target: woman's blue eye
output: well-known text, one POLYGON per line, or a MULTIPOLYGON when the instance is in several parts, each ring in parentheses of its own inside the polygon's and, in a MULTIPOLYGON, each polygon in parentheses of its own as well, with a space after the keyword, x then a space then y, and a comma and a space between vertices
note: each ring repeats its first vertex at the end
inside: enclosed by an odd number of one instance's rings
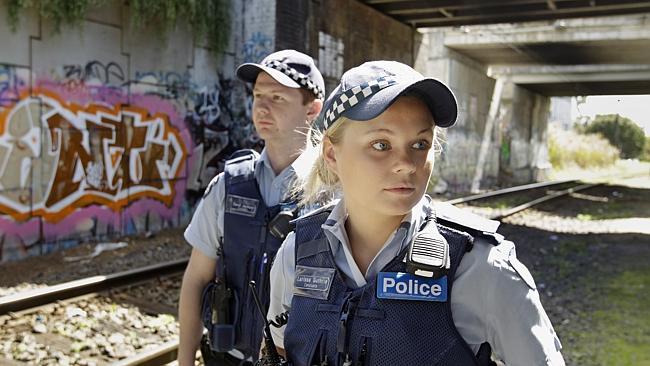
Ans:
POLYGON ((429 141, 421 140, 423 141, 419 141, 413 144, 412 147, 419 150, 424 150, 428 149, 430 145, 428 142, 429 141))
POLYGON ((390 147, 390 146, 387 142, 383 141, 377 141, 372 143, 372 148, 379 151, 384 151, 389 149, 390 147))

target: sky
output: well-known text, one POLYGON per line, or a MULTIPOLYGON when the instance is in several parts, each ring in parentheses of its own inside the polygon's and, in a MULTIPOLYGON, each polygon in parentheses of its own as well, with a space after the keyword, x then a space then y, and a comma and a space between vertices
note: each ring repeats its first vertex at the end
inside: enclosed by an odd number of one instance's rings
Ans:
POLYGON ((576 100, 572 97, 572 107, 571 115, 573 121, 580 115, 593 117, 598 114, 617 114, 629 118, 644 128, 646 136, 650 136, 650 95, 613 95, 611 96, 588 96, 586 102, 580 105, 578 112, 576 100))

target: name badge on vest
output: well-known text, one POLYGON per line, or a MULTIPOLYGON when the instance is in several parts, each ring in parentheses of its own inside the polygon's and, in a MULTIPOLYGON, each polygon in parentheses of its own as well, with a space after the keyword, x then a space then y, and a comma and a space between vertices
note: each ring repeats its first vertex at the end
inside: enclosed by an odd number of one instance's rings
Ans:
POLYGON ((328 298, 332 282, 335 272, 335 268, 328 268, 312 267, 297 265, 296 269, 293 294, 295 295, 318 299, 324 300, 328 298))
POLYGON ((437 279, 418 276, 409 273, 395 272, 380 272, 378 275, 377 288, 377 297, 384 299, 406 300, 417 301, 430 301, 443 302, 447 301, 447 276, 437 279))
POLYGON ((235 195, 228 195, 226 198, 226 204, 225 211, 229 213, 251 217, 253 217, 256 215, 256 211, 259 204, 259 200, 235 195))

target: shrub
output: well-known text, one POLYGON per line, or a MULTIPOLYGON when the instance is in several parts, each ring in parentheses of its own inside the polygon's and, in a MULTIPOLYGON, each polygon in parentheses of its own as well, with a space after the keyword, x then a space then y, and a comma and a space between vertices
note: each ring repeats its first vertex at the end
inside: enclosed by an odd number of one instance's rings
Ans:
POLYGON ((559 169, 574 166, 578 166, 582 168, 601 167, 611 165, 616 162, 620 154, 618 150, 614 147, 604 138, 596 134, 581 134, 575 131, 551 130, 549 134, 548 148, 550 161, 554 168, 559 169))
POLYGON ((646 161, 650 161, 650 136, 649 136, 645 138, 645 142, 643 151, 641 155, 640 156, 640 160, 646 161))
POLYGON ((608 115, 597 115, 591 123, 585 127, 585 132, 590 133, 599 133, 604 137, 614 146, 620 150, 622 158, 635 158, 639 157, 643 150, 645 142, 645 135, 643 129, 631 120, 629 118, 623 117, 617 114, 610 114, 608 115))
MULTIPOLYGON (((224 52, 228 44, 230 33, 230 25, 229 0, 164 0, 130 0, 121 2, 128 4, 131 23, 140 28, 150 25, 156 27, 162 36, 176 27, 177 23, 184 22, 190 25, 196 41, 206 39, 210 47, 215 54, 224 52)), ((20 12, 30 9, 36 9, 41 17, 53 20, 56 33, 60 32, 62 24, 77 26, 81 25, 89 8, 95 6, 102 6, 110 2, 106 0, 8 0, 6 16, 11 29, 15 32, 20 20, 20 12)))

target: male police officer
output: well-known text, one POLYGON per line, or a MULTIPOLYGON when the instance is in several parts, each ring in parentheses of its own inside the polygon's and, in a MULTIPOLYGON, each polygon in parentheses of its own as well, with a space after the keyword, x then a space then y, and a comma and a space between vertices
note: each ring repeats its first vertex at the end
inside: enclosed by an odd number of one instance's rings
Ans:
POLYGON ((207 364, 236 365, 245 360, 256 359, 262 339, 263 318, 255 307, 247 282, 256 280, 258 292, 264 304, 268 304, 268 275, 273 258, 283 239, 287 214, 295 211, 295 199, 287 191, 300 163, 299 153, 305 148, 307 125, 319 115, 324 95, 324 81, 312 58, 295 50, 282 50, 269 55, 258 64, 248 63, 238 66, 237 76, 244 81, 254 83, 252 117, 257 132, 266 144, 260 155, 248 149, 234 154, 226 164, 224 172, 215 177, 208 187, 185 233, 185 238, 193 247, 182 285, 179 308, 180 326, 180 343, 178 359, 181 366, 193 365, 196 351, 200 344, 203 325, 208 328, 208 336, 201 346, 207 364))

